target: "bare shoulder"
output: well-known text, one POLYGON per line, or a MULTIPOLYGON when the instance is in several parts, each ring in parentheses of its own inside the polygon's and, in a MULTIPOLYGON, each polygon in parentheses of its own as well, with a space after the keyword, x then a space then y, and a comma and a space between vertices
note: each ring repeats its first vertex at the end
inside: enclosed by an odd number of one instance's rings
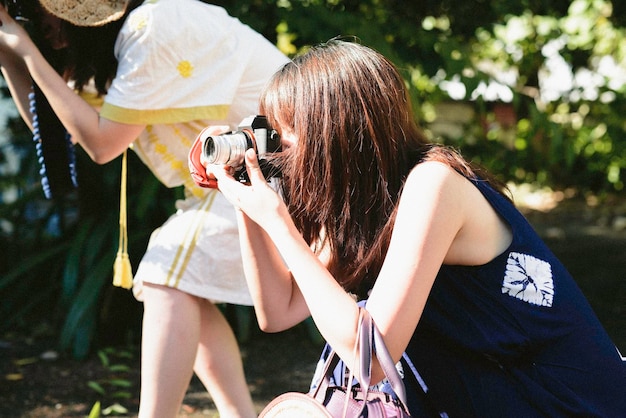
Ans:
POLYGON ((425 162, 416 166, 410 173, 405 186, 405 192, 410 201, 424 205, 426 200, 433 202, 430 209, 435 215, 431 220, 439 219, 443 222, 452 224, 457 231, 444 261, 449 264, 478 265, 486 263, 503 251, 511 242, 511 233, 508 226, 474 184, 468 179, 446 164, 438 162, 425 162))
POLYGON ((464 224, 467 202, 467 195, 470 191, 471 183, 447 164, 439 162, 424 162, 415 166, 408 175, 400 200, 399 213, 406 214, 419 222, 428 224, 427 228, 436 228, 443 227, 448 233, 455 234, 464 224))
POLYGON ((415 165, 408 176, 421 176, 430 173, 437 173, 440 175, 449 175, 457 172, 451 167, 449 165, 442 162, 434 161, 426 161, 415 165))
POLYGON ((474 188, 472 184, 463 176, 450 166, 444 163, 435 161, 431 161, 417 164, 410 172, 405 185, 405 191, 411 192, 411 190, 418 191, 422 193, 429 191, 441 194, 449 194, 453 197, 462 197, 457 194, 464 190, 470 190, 474 188))

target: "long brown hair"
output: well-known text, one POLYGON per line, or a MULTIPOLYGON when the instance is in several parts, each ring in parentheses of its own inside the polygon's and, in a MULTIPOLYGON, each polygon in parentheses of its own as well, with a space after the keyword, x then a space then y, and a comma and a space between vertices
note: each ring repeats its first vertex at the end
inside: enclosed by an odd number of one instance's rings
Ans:
POLYGON ((442 161, 468 177, 475 177, 475 173, 468 163, 456 152, 429 142, 416 123, 403 79, 391 62, 373 50, 357 43, 333 40, 312 48, 283 67, 270 81, 261 99, 260 109, 273 126, 291 130, 298 139, 297 145, 289 149, 279 162, 283 171, 282 189, 286 203, 297 227, 310 245, 323 238, 331 253, 330 270, 345 289, 364 296, 376 279, 388 248, 398 201, 408 173, 417 163, 428 160, 442 161))

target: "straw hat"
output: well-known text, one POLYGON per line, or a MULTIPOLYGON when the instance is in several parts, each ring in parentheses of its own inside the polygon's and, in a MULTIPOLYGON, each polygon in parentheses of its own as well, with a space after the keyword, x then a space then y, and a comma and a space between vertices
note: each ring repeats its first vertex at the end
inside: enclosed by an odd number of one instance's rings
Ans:
POLYGON ((101 26, 119 19, 123 16, 127 6, 128 0, 39 0, 42 6, 52 14, 77 26, 101 26))

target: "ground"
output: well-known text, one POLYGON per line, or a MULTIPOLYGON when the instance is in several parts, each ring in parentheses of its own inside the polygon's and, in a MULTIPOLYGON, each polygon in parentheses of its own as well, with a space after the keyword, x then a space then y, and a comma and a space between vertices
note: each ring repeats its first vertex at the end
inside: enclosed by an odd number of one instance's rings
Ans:
MULTIPOLYGON (((83 361, 69 359, 43 360, 40 356, 45 346, 27 341, 15 341, 1 348, 0 370, 4 375, 0 385, 0 418, 41 418, 86 417, 96 401, 102 401, 102 410, 118 403, 129 412, 114 414, 110 416, 136 417, 138 403, 139 379, 139 354, 135 350, 128 359, 116 358, 110 363, 129 365, 130 371, 112 372, 110 368, 104 367, 101 359, 96 354, 83 361), (98 382, 105 390, 104 397, 89 386, 89 382, 98 382), (109 384, 117 379, 125 384, 114 389, 109 384), (128 396, 116 399, 113 392, 119 392, 128 396)), ((306 327, 301 326, 279 334, 264 334, 255 332, 250 341, 241 345, 249 387, 259 412, 275 395, 291 390, 306 391, 322 346, 311 339, 306 327)), ((180 417, 218 417, 213 403, 199 381, 193 378, 180 413, 180 417)))
MULTIPOLYGON (((97 400, 102 402, 103 415, 135 417, 138 402, 139 356, 135 348, 112 352, 100 351, 81 361, 55 356, 52 340, 26 335, 7 335, 0 338, 0 418, 47 418, 87 416, 97 400), (116 410, 117 403, 127 411, 116 410)), ((622 353, 626 353, 626 200, 614 198, 600 200, 568 193, 515 189, 516 201, 545 240, 573 274, 622 353)), ((289 390, 306 391, 322 346, 308 327, 301 325, 296 328, 279 334, 264 334, 254 328, 242 346, 245 369, 251 392, 259 410, 274 396, 289 390)), ((211 400, 197 380, 193 378, 180 413, 180 417, 216 417, 217 413, 211 400)))

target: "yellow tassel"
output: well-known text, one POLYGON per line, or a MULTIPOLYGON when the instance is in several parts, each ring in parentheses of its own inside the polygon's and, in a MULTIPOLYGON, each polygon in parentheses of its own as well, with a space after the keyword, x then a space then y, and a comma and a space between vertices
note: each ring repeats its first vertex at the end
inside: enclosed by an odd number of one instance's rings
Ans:
POLYGON ((129 258, 127 253, 118 252, 115 261, 114 266, 114 270, 113 285, 127 289, 131 288, 133 283, 132 270, 129 258))
POLYGON ((133 282, 132 269, 127 251, 127 245, 128 241, 127 232, 126 192, 127 164, 127 150, 123 152, 121 179, 120 198, 120 216, 119 223, 120 227, 119 244, 119 249, 114 264, 113 281, 113 285, 127 289, 131 289, 133 282))

